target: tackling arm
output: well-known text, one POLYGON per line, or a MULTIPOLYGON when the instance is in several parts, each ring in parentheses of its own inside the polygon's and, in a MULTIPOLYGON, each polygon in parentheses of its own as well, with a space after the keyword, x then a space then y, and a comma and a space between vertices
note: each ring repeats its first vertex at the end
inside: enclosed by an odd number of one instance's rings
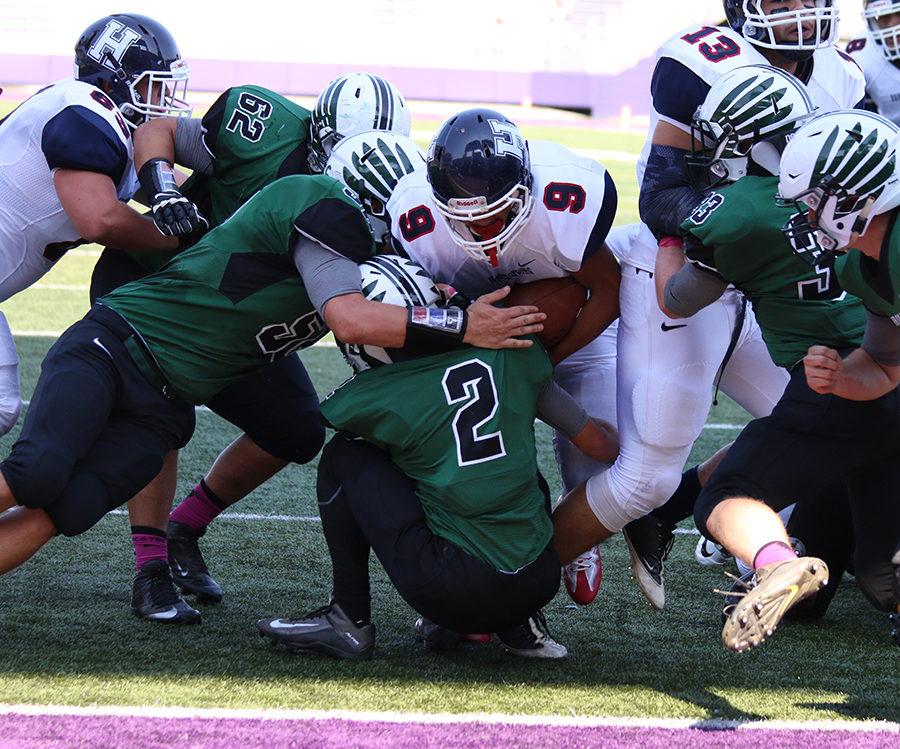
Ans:
POLYGON ((151 219, 143 216, 118 199, 114 183, 108 176, 95 172, 58 168, 53 173, 54 186, 60 201, 66 213, 83 239, 103 245, 126 247, 136 250, 170 252, 178 248, 178 239, 161 235, 151 219))

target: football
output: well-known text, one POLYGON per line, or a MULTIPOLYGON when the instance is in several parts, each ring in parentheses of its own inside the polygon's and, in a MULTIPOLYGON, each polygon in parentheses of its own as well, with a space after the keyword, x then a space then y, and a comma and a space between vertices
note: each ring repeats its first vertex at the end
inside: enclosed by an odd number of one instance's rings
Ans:
POLYGON ((547 315, 542 332, 536 336, 548 350, 562 340, 571 328, 586 300, 587 290, 571 276, 545 279, 529 283, 514 285, 507 299, 507 306, 524 305, 534 305, 547 315))

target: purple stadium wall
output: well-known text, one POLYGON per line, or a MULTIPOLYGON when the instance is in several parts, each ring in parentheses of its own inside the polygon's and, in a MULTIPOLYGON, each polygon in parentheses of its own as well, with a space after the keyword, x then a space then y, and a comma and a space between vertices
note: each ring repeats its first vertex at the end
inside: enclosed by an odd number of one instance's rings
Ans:
MULTIPOLYGON (((538 106, 550 106, 589 110, 594 117, 617 117, 625 105, 634 114, 647 114, 649 107, 649 84, 653 60, 644 60, 635 68, 614 76, 559 72, 503 72, 372 66, 368 69, 391 79, 409 99, 511 103, 529 102, 538 106)), ((195 90, 218 91, 233 85, 251 82, 263 85, 285 94, 298 95, 316 95, 330 79, 356 68, 333 65, 293 64, 191 59, 191 88, 195 90)), ((41 57, 24 55, 0 54, 0 86, 18 84, 39 84, 70 76, 72 69, 72 58, 56 56, 41 57)))

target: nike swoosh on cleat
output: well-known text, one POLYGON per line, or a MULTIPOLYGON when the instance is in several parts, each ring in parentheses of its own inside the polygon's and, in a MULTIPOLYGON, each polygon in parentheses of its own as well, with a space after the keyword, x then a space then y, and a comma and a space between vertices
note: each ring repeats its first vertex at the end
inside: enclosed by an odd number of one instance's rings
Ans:
POLYGON ((177 608, 173 607, 169 609, 164 611, 146 615, 145 618, 157 620, 166 620, 175 618, 178 614, 177 608))
POLYGON ((273 620, 267 625, 273 629, 285 629, 308 628, 319 627, 320 625, 315 622, 310 623, 286 622, 282 620, 273 620))

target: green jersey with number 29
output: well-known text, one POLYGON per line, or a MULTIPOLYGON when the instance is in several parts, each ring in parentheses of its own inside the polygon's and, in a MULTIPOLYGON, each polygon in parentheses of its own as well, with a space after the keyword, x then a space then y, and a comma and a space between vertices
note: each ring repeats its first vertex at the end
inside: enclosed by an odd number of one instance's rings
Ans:
POLYGON ((359 435, 388 452, 401 471, 415 481, 430 530, 499 570, 516 571, 531 562, 545 549, 553 533, 545 495, 539 486, 533 425, 539 391, 551 376, 551 365, 544 349, 538 343, 527 349, 489 350, 465 347, 452 352, 366 370, 352 378, 322 402, 322 414, 336 428, 359 435))
POLYGON ((181 398, 190 403, 203 403, 231 382, 271 362, 312 344, 328 331, 310 301, 293 258, 294 239, 300 234, 358 263, 374 255, 374 243, 368 224, 358 204, 345 195, 341 184, 327 176, 294 176, 280 179, 259 192, 225 223, 208 233, 200 242, 178 255, 160 271, 123 286, 97 301, 117 311, 137 330, 151 350, 170 385, 181 398))
POLYGON ((687 246, 687 257, 698 265, 716 273, 742 291, 750 301, 773 361, 780 366, 790 367, 804 357, 810 345, 821 344, 837 348, 851 348, 859 345, 865 328, 865 312, 859 301, 844 293, 832 268, 811 268, 794 254, 781 229, 797 210, 793 206, 780 206, 775 201, 778 178, 747 176, 728 186, 712 192, 681 225, 703 243, 700 247, 687 246))

